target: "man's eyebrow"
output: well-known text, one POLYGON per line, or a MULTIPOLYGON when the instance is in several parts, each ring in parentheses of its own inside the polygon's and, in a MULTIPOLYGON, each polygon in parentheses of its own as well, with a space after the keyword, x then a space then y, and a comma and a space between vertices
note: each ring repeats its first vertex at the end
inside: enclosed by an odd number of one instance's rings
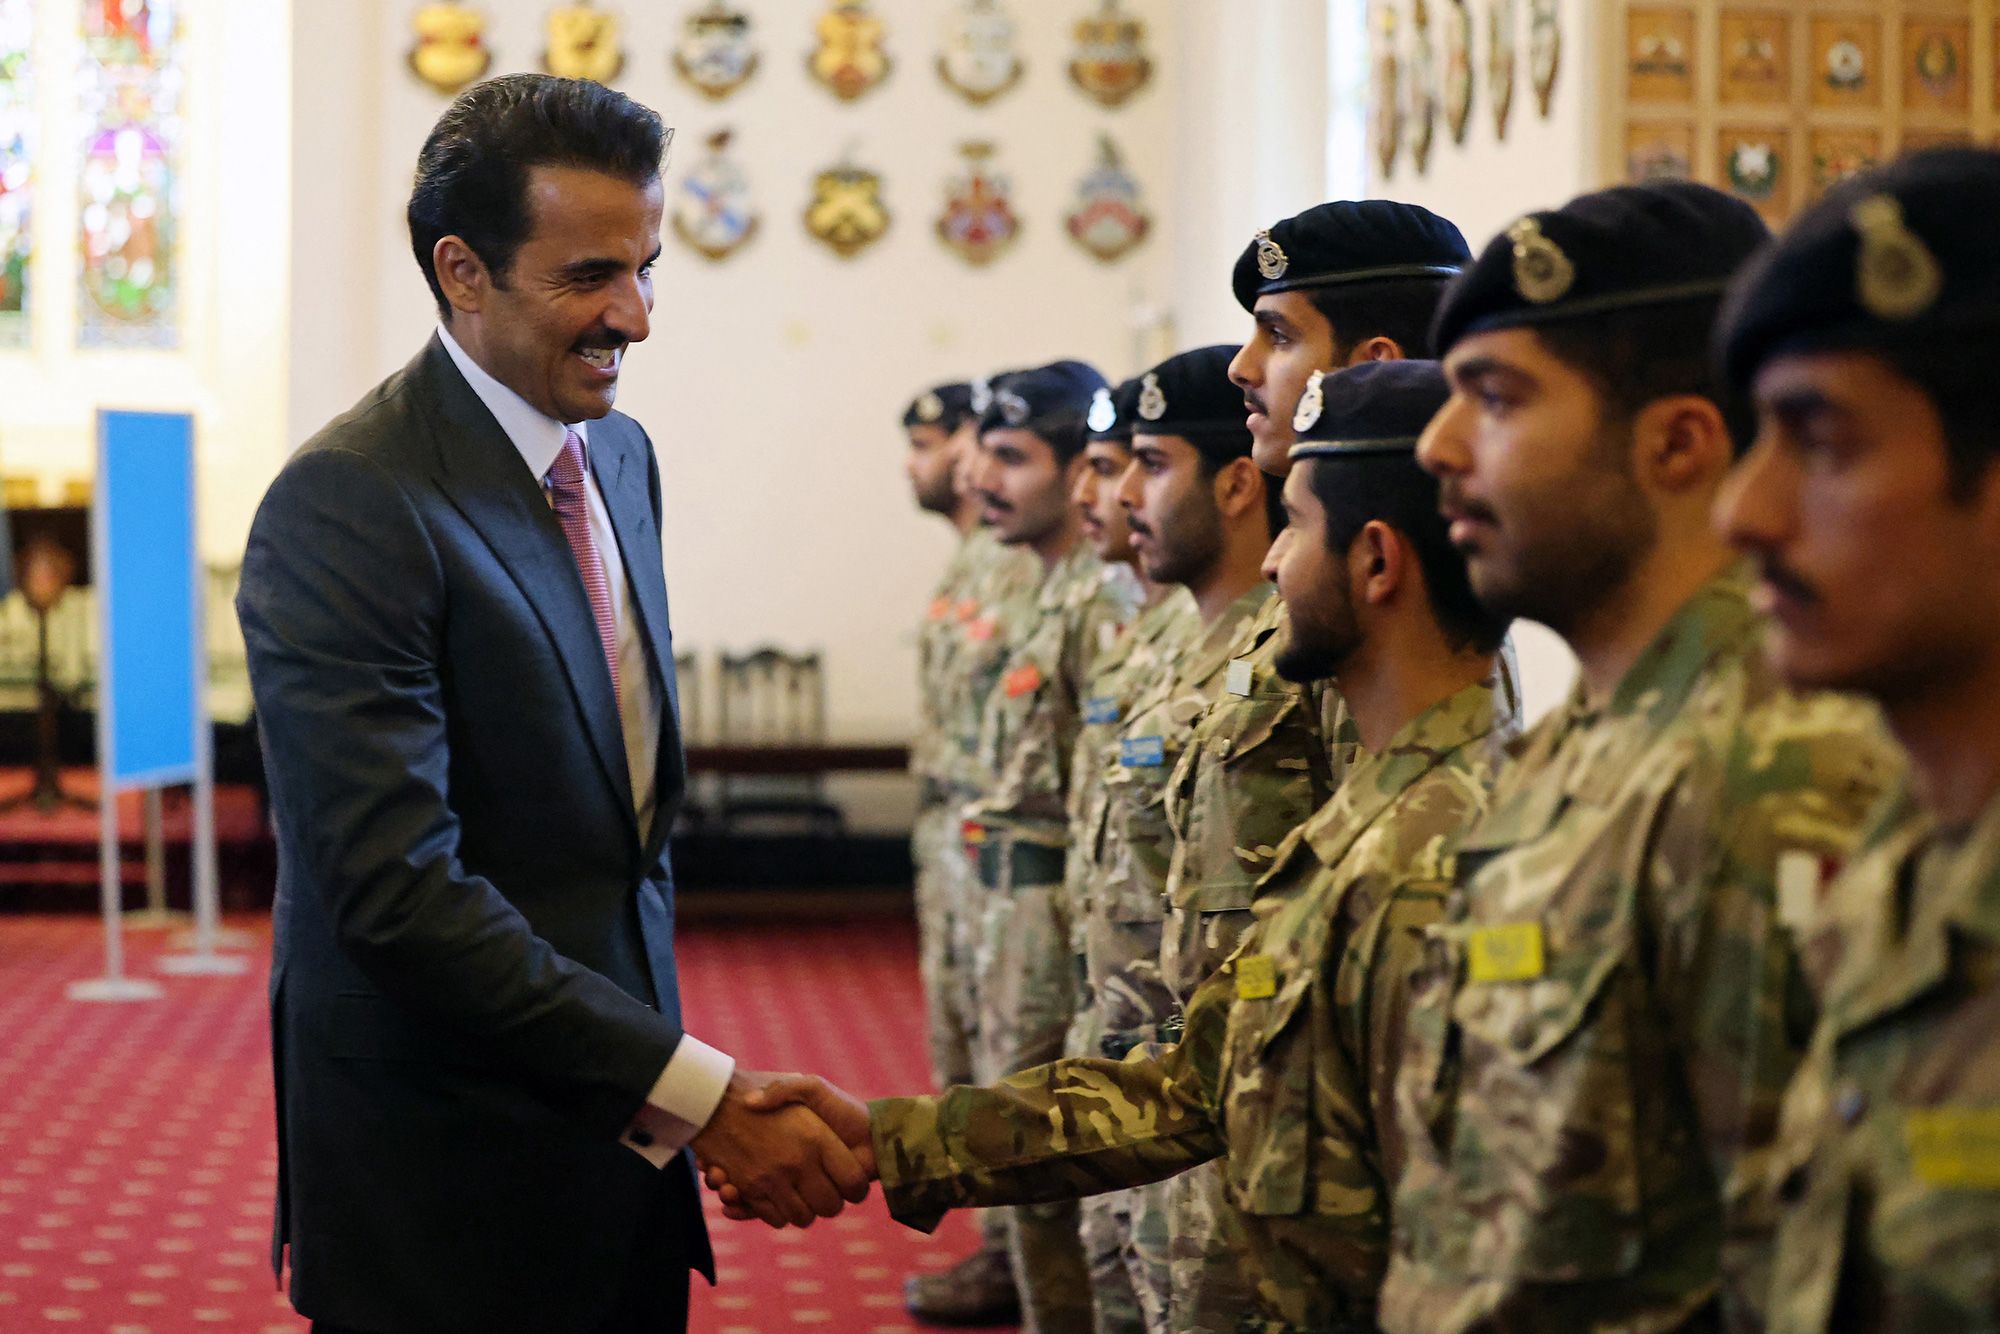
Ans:
POLYGON ((1783 420, 1794 421, 1821 415, 1844 415, 1847 410, 1818 387, 1800 386, 1781 391, 1769 397, 1763 404, 1765 410, 1783 420))
POLYGON ((1280 313, 1268 310, 1254 312, 1253 319, 1259 326, 1284 332, 1289 331, 1292 327, 1289 321, 1280 313))

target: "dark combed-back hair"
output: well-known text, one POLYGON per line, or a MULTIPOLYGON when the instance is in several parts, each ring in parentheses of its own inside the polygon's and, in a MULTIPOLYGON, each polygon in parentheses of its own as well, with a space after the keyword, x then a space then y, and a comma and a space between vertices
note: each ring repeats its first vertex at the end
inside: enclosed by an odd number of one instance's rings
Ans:
POLYGON ((1595 315, 1529 326, 1555 357, 1585 375, 1617 420, 1628 421, 1653 401, 1677 395, 1694 395, 1710 399, 1723 411, 1736 451, 1746 448, 1755 428, 1745 405, 1726 395, 1710 351, 1710 339, 1720 306, 1720 296, 1695 298, 1662 305, 1636 306, 1595 315))
POLYGON ((1491 653, 1498 649, 1510 623, 1487 612, 1474 596, 1464 560, 1450 542, 1448 524, 1439 512, 1439 483, 1419 466, 1411 453, 1309 458, 1294 466, 1307 466, 1310 490, 1325 511, 1327 549, 1344 560, 1358 534, 1369 522, 1380 521, 1404 536, 1416 552, 1435 619, 1453 647, 1491 653))
POLYGON ((1420 359, 1431 357, 1431 327, 1449 277, 1437 277, 1308 289, 1307 296, 1332 327, 1336 354, 1343 360, 1361 343, 1376 337, 1392 338, 1408 357, 1420 359))
POLYGON ((446 320, 451 312, 432 263, 435 244, 446 235, 460 236, 500 283, 531 226, 526 190, 529 171, 541 165, 590 169, 643 185, 658 177, 671 135, 656 113, 623 94, 591 81, 514 73, 481 83, 459 95, 436 123, 421 150, 407 214, 413 252, 446 320))

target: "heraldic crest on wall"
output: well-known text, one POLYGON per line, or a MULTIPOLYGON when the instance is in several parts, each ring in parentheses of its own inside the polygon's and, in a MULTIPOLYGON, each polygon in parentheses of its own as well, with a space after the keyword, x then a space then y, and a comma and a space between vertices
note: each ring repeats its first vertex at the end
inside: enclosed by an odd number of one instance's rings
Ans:
POLYGON ((1076 48, 1069 65, 1069 76, 1075 85, 1094 100, 1107 107, 1118 107, 1148 83, 1154 67, 1144 50, 1145 24, 1121 9, 1119 0, 1102 0, 1098 13, 1075 24, 1076 48))
POLYGON ((1016 86, 1024 73, 1024 64, 1015 47, 1015 25, 998 0, 964 0, 949 21, 945 45, 935 63, 941 80, 973 105, 983 105, 1016 86))
POLYGON ((618 23, 614 17, 585 3, 557 6, 546 18, 546 44, 542 57, 544 70, 559 77, 585 79, 609 85, 619 74, 625 65, 625 55, 619 43, 618 23))
POLYGON ((1374 53, 1370 98, 1370 134, 1377 167, 1385 178, 1391 175, 1401 148, 1403 120, 1400 60, 1397 49, 1399 18, 1397 10, 1391 4, 1378 0, 1373 13, 1374 53))
POLYGON ((1488 0, 1487 19, 1488 38, 1486 63, 1490 102, 1496 139, 1505 141, 1513 103, 1516 73, 1516 36, 1517 13, 1515 0, 1488 0))
POLYGON ((760 221, 752 198, 749 183, 741 167, 727 152, 733 134, 726 128, 711 134, 706 141, 707 153, 692 166, 678 187, 672 210, 672 230, 681 241, 708 260, 721 262, 754 238, 760 221))
POLYGON ((671 62, 678 76, 710 100, 721 100, 750 79, 758 69, 759 57, 752 45, 752 20, 746 12, 718 0, 714 0, 684 18, 682 37, 671 52, 671 62))
POLYGON ((815 23, 819 43, 806 59, 809 74, 841 100, 855 100, 885 81, 892 68, 892 60, 882 48, 884 25, 863 0, 835 0, 815 23))
POLYGON ((819 172, 814 178, 812 198, 805 211, 804 220, 808 233, 843 258, 852 258, 881 238, 890 227, 891 213, 881 198, 882 180, 877 172, 857 165, 850 154, 835 165, 819 172))
POLYGON ((1066 231, 1081 248, 1103 263, 1115 262, 1143 242, 1150 230, 1151 218, 1142 206, 1140 184, 1126 169, 1110 135, 1099 134, 1097 161, 1078 184, 1075 204, 1065 220, 1066 231))
POLYGON ((478 11, 459 3, 433 3, 420 6, 413 18, 414 43, 408 55, 409 66, 419 79, 440 93, 451 96, 484 76, 493 60, 485 40, 486 19, 478 11))
POLYGON ((939 239, 968 263, 979 267, 990 263, 1013 244, 1021 225, 1009 199, 1009 180, 987 166, 996 151, 990 142, 974 141, 960 145, 966 169, 948 183, 946 207, 934 226, 939 239))

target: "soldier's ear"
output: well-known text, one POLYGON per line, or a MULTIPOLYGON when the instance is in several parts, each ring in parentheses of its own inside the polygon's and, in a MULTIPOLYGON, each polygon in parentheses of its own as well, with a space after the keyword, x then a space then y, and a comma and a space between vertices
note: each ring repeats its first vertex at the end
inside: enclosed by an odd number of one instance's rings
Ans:
POLYGON ((1384 605, 1395 597, 1408 576, 1409 549, 1391 526, 1379 520, 1372 520, 1363 526, 1349 549, 1349 569, 1351 581, 1359 600, 1371 605, 1384 605))

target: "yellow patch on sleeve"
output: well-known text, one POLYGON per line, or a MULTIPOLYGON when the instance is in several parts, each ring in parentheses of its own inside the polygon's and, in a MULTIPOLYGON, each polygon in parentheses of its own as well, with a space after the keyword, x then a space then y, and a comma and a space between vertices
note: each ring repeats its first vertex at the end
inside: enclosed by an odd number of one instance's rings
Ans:
POLYGON ((1467 939, 1468 979, 1474 983, 1500 983, 1532 980, 1543 976, 1545 968, 1543 932, 1539 922, 1522 922, 1473 929, 1467 939))
POLYGON ((1276 993, 1276 970, 1272 957, 1264 955, 1245 955, 1235 961, 1236 997, 1240 1000, 1252 1000, 1268 998, 1276 993))
POLYGON ((2000 1190, 2000 1107, 1945 1106, 1910 1110, 1905 1114, 1904 1135, 1915 1175, 1927 1185, 1943 1188, 2000 1190))

